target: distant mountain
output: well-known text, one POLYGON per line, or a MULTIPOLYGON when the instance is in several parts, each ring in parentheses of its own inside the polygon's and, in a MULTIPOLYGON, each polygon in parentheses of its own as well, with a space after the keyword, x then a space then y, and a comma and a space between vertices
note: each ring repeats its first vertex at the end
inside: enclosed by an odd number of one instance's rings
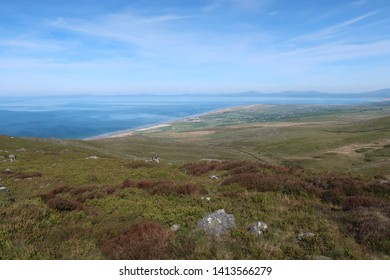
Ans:
POLYGON ((390 89, 384 89, 380 90, 367 92, 355 93, 334 93, 314 91, 284 91, 280 92, 266 93, 254 91, 249 91, 238 93, 234 93, 229 95, 235 95, 243 97, 264 96, 282 97, 295 98, 327 98, 331 97, 340 98, 349 98, 353 97, 360 98, 390 98, 390 89))

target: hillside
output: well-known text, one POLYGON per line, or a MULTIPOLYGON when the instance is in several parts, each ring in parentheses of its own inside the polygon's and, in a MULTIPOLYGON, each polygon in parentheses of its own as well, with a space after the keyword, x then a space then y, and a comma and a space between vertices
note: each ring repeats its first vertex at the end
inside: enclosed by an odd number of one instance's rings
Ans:
POLYGON ((127 137, 101 139, 93 141, 0 137, 0 259, 7 259, 390 259, 390 222, 389 105, 383 103, 370 106, 332 107, 305 107, 261 106, 242 107, 191 118, 153 129, 138 131, 127 137), (211 235, 196 226, 200 219, 220 209, 234 216, 236 226, 217 236, 211 235), (266 223, 268 228, 258 235, 247 230, 256 222, 266 223), (150 157, 160 157, 160 162, 150 161, 150 157))

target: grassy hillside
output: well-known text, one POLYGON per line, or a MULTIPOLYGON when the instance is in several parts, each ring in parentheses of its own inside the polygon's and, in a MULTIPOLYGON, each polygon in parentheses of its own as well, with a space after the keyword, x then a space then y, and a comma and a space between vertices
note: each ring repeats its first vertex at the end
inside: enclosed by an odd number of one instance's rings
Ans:
POLYGON ((215 113, 192 118, 155 129, 136 132, 129 138, 104 139, 91 143, 97 147, 114 151, 124 155, 135 155, 140 158, 147 158, 158 155, 164 160, 175 162, 204 159, 240 160, 244 159, 257 160, 309 169, 347 172, 351 173, 382 176, 390 176, 388 151, 390 143, 390 105, 387 101, 376 105, 368 106, 277 106, 266 105, 243 107, 220 111, 215 113))
POLYGON ((241 108, 198 117, 155 129, 137 132, 128 137, 85 141, 0 137, 0 259, 324 259, 390 259, 389 111, 387 106, 379 105, 367 107, 302 107, 290 108, 273 106, 241 108), (236 227, 218 237, 208 235, 205 231, 196 227, 197 221, 206 215, 219 209, 235 216, 236 227), (268 224, 268 230, 258 237, 247 229, 258 220, 268 224), (146 161, 153 156, 161 157, 160 163, 146 161), (181 225, 177 232, 169 229, 174 224, 181 225), (275 120, 278 111, 283 118, 275 120))

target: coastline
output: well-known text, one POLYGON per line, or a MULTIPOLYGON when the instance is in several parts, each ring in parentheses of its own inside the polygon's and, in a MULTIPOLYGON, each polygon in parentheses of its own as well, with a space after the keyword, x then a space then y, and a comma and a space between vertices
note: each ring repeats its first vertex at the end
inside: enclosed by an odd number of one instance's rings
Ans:
POLYGON ((85 138, 81 140, 87 141, 104 139, 115 138, 130 136, 134 134, 135 132, 151 130, 163 127, 170 126, 173 121, 171 122, 167 122, 156 124, 155 124, 148 126, 131 129, 122 130, 104 134, 99 135, 86 138, 85 138))
POLYGON ((141 127, 123 130, 107 133, 82 139, 82 140, 87 141, 99 140, 103 139, 120 138, 130 136, 137 132, 148 131, 158 129, 164 127, 170 126, 174 123, 189 120, 189 119, 204 116, 210 114, 227 112, 242 109, 248 109, 268 106, 272 106, 274 105, 256 104, 249 105, 242 105, 223 108, 214 110, 199 114, 192 115, 181 118, 174 119, 169 121, 160 123, 156 123, 141 127))

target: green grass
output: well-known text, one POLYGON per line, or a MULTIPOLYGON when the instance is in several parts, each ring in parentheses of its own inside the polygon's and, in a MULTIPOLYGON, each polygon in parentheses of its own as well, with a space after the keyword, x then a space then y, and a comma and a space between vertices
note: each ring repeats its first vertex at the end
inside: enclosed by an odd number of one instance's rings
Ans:
POLYGON ((0 259, 100 259, 125 258, 204 259, 312 259, 325 257, 333 259, 390 259, 389 182, 389 132, 386 128, 389 123, 388 110, 382 104, 369 107, 328 107, 324 108, 299 106, 292 108, 271 106, 238 110, 202 116, 199 123, 178 122, 159 130, 139 132, 129 137, 89 141, 0 137, 0 183, 8 188, 0 191, 0 259), (219 209, 235 215, 237 227, 218 238, 210 236, 196 227, 196 222, 204 216, 219 209), (246 230, 257 220, 268 224, 269 230, 258 238, 246 230), (313 232, 314 238, 302 241, 295 240, 299 232, 313 232), (146 162, 151 156, 161 156, 161 163, 146 162), (180 224, 180 229, 175 233, 168 229, 174 224, 180 224), (16 162, 7 161, 9 154, 16 155, 16 162), (210 175, 216 175, 219 179, 211 179, 210 175), (349 154, 343 154, 350 147, 349 154))

